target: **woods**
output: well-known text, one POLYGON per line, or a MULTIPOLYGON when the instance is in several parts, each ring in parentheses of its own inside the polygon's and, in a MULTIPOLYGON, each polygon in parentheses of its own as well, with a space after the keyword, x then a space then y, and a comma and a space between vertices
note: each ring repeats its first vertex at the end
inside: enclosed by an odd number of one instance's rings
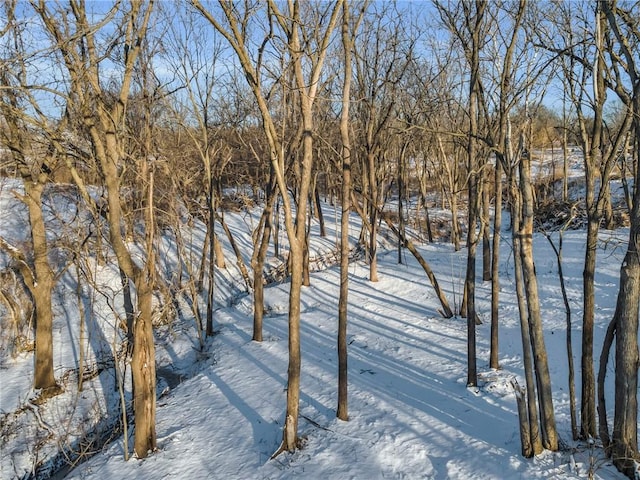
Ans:
MULTIPOLYGON (((65 381, 54 369, 53 323, 61 314, 55 300, 73 272, 73 294, 83 318, 97 315, 90 297, 105 297, 115 330, 109 351, 123 400, 118 417, 134 425, 133 453, 140 460, 158 450, 156 423, 158 395, 155 340, 159 324, 188 319, 198 338, 196 350, 201 358, 215 357, 217 279, 228 280, 236 267, 243 281, 223 287, 251 298, 252 342, 263 346, 267 285, 287 281, 287 366, 280 443, 271 453, 272 461, 305 447, 299 431, 305 351, 301 341, 303 293, 313 285, 312 225, 326 237, 323 208, 334 208, 339 222, 331 248, 340 272, 335 308, 336 418, 347 423, 354 415, 349 408, 350 271, 355 251, 362 252, 370 283, 377 284, 379 249, 395 243, 399 265, 406 250, 419 262, 437 297, 442 320, 465 319, 466 335, 466 386, 471 392, 480 385, 478 362, 501 370, 500 335, 503 281, 514 279, 521 340, 522 387, 515 382, 523 457, 562 449, 554 400, 560 386, 551 383, 534 237, 584 227, 586 240, 579 297, 568 299, 562 274, 562 242, 556 253, 562 290, 557 296, 567 308, 567 354, 572 365, 571 337, 579 341, 579 426, 575 424, 573 365, 570 376, 572 441, 599 445, 623 475, 634 478, 640 458, 637 441, 637 400, 639 289, 640 179, 640 10, 637 3, 615 0, 590 2, 470 1, 396 2, 268 0, 255 2, 120 0, 100 4, 81 0, 5 1, 0 21, 0 177, 21 182, 11 195, 23 206, 28 233, 0 229, 0 322, 15 359, 26 337, 33 347, 33 389, 42 403, 66 390, 65 381), (628 240, 620 267, 617 303, 603 346, 594 341, 598 304, 595 292, 601 231, 628 228, 628 240), (447 291, 416 246, 441 243, 465 252, 460 291, 447 291), (114 266, 120 275, 118 289, 109 290, 87 271, 114 266), (240 212, 251 234, 250 244, 235 238, 225 216, 240 212), (489 355, 477 349, 477 327, 487 319, 491 322, 489 355), (476 289, 485 283, 491 287, 491 309, 482 312, 476 289), (569 178, 569 157, 577 156, 581 176, 569 178), (62 191, 69 206, 60 211, 52 198, 62 191), (511 261, 507 270, 499 265, 506 243, 511 261), (619 183, 624 191, 624 206, 612 198, 619 183), (570 209, 568 220, 552 225, 551 218, 570 209), (570 321, 569 303, 581 316, 580 326, 570 321), (224 258, 223 239, 231 245, 235 258, 224 258), (175 247, 179 261, 171 264, 166 253, 175 247), (205 226, 205 236, 193 236, 198 222, 205 226)), ((20 214, 3 210, 2 224, 10 225, 20 214)))

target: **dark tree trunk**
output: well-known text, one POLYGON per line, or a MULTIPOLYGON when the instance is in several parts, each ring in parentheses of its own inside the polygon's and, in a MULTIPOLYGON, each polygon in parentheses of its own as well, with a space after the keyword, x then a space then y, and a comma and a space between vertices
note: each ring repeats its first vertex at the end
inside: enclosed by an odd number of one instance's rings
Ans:
POLYGON ((266 203, 259 226, 256 232, 256 238, 254 238, 254 246, 259 240, 259 246, 254 248, 254 254, 252 255, 251 264, 253 272, 253 286, 254 302, 253 325, 253 335, 252 340, 259 342, 263 340, 264 297, 264 266, 268 249, 272 228, 272 223, 273 207, 278 195, 275 186, 275 179, 272 172, 271 178, 267 188, 267 194, 266 203))
POLYGON ((367 153, 367 166, 369 189, 371 196, 369 200, 369 224, 370 228, 368 246, 369 244, 369 254, 368 258, 369 264, 369 280, 373 282, 378 282, 377 261, 377 241, 378 219, 377 209, 378 207, 378 192, 375 173, 375 155, 372 153, 367 153))
POLYGON ((617 303, 615 320, 616 325, 615 370, 615 402, 613 431, 611 441, 611 452, 614 463, 618 469, 630 478, 635 478, 637 473, 635 464, 640 460, 640 456, 638 452, 637 431, 638 404, 637 399, 639 356, 638 349, 638 321, 640 305, 640 260, 638 246, 640 242, 640 193, 635 193, 634 198, 634 207, 632 211, 632 222, 627 252, 620 271, 620 286, 617 303))
POLYGON ((206 322, 206 336, 209 337, 214 334, 213 323, 214 302, 215 282, 215 204, 214 181, 214 177, 210 173, 207 196, 207 232, 209 240, 208 250, 209 254, 207 276, 207 299, 206 322))
POLYGON ((591 213, 588 220, 585 260, 583 272, 583 291, 584 298, 581 367, 582 376, 581 391, 581 438, 593 438, 597 436, 595 416, 595 379, 593 351, 595 293, 594 278, 595 274, 596 254, 600 216, 591 213))
POLYGON ((129 355, 132 353, 134 336, 134 332, 135 314, 131 289, 131 285, 129 279, 121 267, 119 270, 121 283, 123 290, 123 301, 126 318, 127 336, 127 352, 129 355))
POLYGON ((496 161, 494 180, 495 198, 493 228, 491 268, 491 316, 490 347, 490 368, 499 369, 499 299, 500 285, 499 276, 500 254, 500 244, 502 213, 502 170, 500 161, 496 161))
POLYGON ((611 440, 608 423, 608 418, 606 406, 606 399, 605 384, 607 368, 612 345, 615 338, 616 320, 618 316, 618 312, 616 311, 613 318, 610 322, 606 332, 600 356, 600 361, 597 380, 598 396, 598 403, 597 408, 599 424, 599 432, 603 447, 609 457, 611 453, 610 448, 611 444, 611 440))
MULTIPOLYGON (((485 168, 482 175, 482 185, 481 189, 482 205, 481 219, 482 231, 482 247, 483 263, 483 281, 491 281, 492 267, 491 245, 490 236, 490 203, 489 176, 488 174, 489 170, 485 168)), ((496 210, 498 208, 496 204, 496 210)))
POLYGON ((342 147, 342 191, 340 253, 340 290, 338 306, 338 332, 337 339, 338 361, 338 395, 336 417, 344 421, 348 420, 348 355, 347 340, 348 306, 349 230, 349 222, 351 207, 351 145, 349 131, 349 109, 352 63, 353 38, 349 31, 350 27, 349 2, 343 2, 343 17, 341 33, 344 55, 345 73, 343 82, 342 105, 340 128, 342 147))
POLYGON ((315 203, 316 215, 318 219, 319 223, 320 236, 324 238, 326 235, 326 231, 324 217, 321 202, 319 191, 316 184, 315 193, 315 203))

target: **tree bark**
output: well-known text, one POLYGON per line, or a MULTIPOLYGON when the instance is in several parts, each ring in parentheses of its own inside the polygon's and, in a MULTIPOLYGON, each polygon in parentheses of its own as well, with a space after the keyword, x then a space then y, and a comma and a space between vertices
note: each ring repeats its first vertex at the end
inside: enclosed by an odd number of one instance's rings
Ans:
POLYGON ((152 323, 152 303, 153 291, 150 285, 145 285, 139 278, 136 283, 140 286, 137 291, 138 299, 137 303, 138 313, 134 329, 134 345, 131 363, 134 386, 134 415, 135 427, 134 450, 138 458, 145 458, 149 452, 155 451, 156 445, 155 414, 156 406, 156 385, 155 348, 152 323))
POLYGON ((344 0, 343 5, 343 14, 341 34, 344 58, 344 73, 342 97, 342 107, 340 121, 340 132, 342 147, 342 181, 340 239, 340 289, 338 305, 338 332, 337 339, 338 361, 338 395, 336 417, 344 421, 348 420, 348 358, 347 337, 348 315, 348 294, 349 290, 348 281, 349 255, 349 223, 351 208, 351 146, 349 130, 349 113, 351 82, 353 37, 350 32, 350 19, 349 0, 344 0))
MULTIPOLYGON (((640 218, 637 218, 630 234, 629 247, 621 268, 620 287, 618 298, 616 325, 616 340, 615 357, 616 361, 615 380, 615 399, 614 420, 611 447, 611 451, 614 463, 618 469, 630 478, 634 478, 636 473, 635 463, 640 460, 638 451, 637 430, 638 405, 637 398, 639 357, 638 350, 638 314, 640 306, 640 267, 638 246, 640 239, 640 218)), ((640 200, 640 196, 636 195, 636 200, 640 200)))
POLYGON ((35 338, 35 357, 34 388, 53 391, 58 389, 54 376, 53 361, 53 336, 52 332, 53 320, 53 313, 51 305, 51 296, 54 280, 48 257, 49 252, 46 237, 46 229, 42 211, 42 195, 45 185, 41 183, 33 183, 25 178, 25 199, 27 203, 33 250, 33 267, 34 281, 26 284, 31 292, 34 303, 36 331, 35 338))
MULTIPOLYGON (((526 395, 528 418, 528 432, 530 436, 530 449, 524 442, 522 446, 523 452, 528 452, 531 456, 540 454, 543 449, 537 406, 536 386, 532 353, 532 346, 529 319, 523 275, 522 260, 522 245, 520 233, 521 211, 521 192, 517 185, 512 168, 509 172, 509 179, 511 204, 512 229, 514 264, 514 271, 519 314, 523 354, 523 360, 527 395, 526 395)), ((507 144, 509 140, 507 135, 507 144)))
POLYGON ((500 368, 499 361, 499 303, 500 283, 499 276, 500 254, 501 227, 502 219, 502 168, 500 160, 496 160, 494 176, 494 184, 495 194, 493 232, 492 245, 491 270, 491 319, 490 342, 490 368, 496 369, 500 368))
POLYGON ((516 398, 519 422, 519 426, 521 443, 521 453, 523 457, 530 458, 534 456, 533 447, 531 443, 531 437, 530 426, 527 409, 526 390, 520 386, 514 377, 511 382, 516 398))
POLYGON ((275 180, 272 173, 267 188, 267 195, 265 207, 263 211, 259 226, 256 232, 258 237, 254 239, 254 254, 252 255, 251 264, 253 272, 253 289, 254 301, 253 324, 253 335, 252 340, 259 342, 263 341, 264 295, 264 266, 268 249, 270 236, 272 231, 272 223, 273 207, 278 195, 274 185, 275 180))
POLYGON ((606 374, 611 348, 615 339, 616 321, 618 314, 616 310, 613 318, 610 322, 606 332, 600 356, 600 361, 597 380, 598 396, 598 403, 597 408, 599 424, 599 432, 601 441, 606 454, 610 456, 611 452, 610 448, 611 444, 611 438, 609 430, 605 386, 606 374))
POLYGON ((539 302, 537 282, 533 256, 533 216, 534 206, 531 182, 530 159, 527 155, 523 155, 520 165, 520 187, 522 194, 522 222, 520 226, 521 252, 524 282, 530 319, 529 323, 538 391, 538 396, 541 420, 543 446, 552 451, 558 451, 558 442, 552 398, 552 391, 546 350, 539 302))
POLYGON ((595 288, 594 283, 597 243, 600 217, 590 213, 587 229, 585 260, 583 272, 583 315, 581 367, 582 376, 581 389, 581 438, 593 438, 597 437, 595 418, 595 380, 593 350, 595 298, 595 288))
POLYGON ((473 14, 469 3, 465 13, 469 23, 471 43, 466 52, 470 70, 469 91, 469 127, 467 145, 467 183, 468 222, 467 243, 467 264, 465 281, 467 330, 467 386, 477 386, 476 331, 476 308, 475 299, 477 236, 476 232, 478 216, 479 194, 478 179, 480 167, 477 157, 478 115, 478 91, 480 87, 480 64, 481 34, 486 3, 476 0, 473 14))
MULTIPOLYGON (((490 201, 489 178, 489 170, 485 166, 482 172, 482 180, 481 195, 482 199, 481 218, 482 247, 483 269, 483 281, 490 281, 492 272, 492 260, 490 234, 490 201)), ((499 206, 496 203, 496 212, 499 206)))
POLYGON ((369 191, 369 223, 370 227, 368 244, 369 278, 371 282, 378 282, 377 259, 377 242, 378 220, 378 190, 375 172, 376 168, 375 156, 373 152, 368 152, 366 157, 367 163, 367 168, 369 191))

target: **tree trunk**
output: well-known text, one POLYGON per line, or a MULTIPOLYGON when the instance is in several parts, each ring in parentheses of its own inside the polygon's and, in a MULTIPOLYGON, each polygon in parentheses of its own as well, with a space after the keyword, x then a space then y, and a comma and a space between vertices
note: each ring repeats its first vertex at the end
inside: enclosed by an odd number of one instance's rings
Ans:
MULTIPOLYGON (((398 170, 397 174, 398 194, 398 229, 403 237, 405 233, 405 224, 403 208, 403 203, 405 195, 405 180, 404 178, 405 174, 404 172, 405 156, 408 143, 404 141, 398 159, 398 170)), ((402 256, 403 252, 402 250, 403 246, 401 241, 399 240, 397 254, 398 252, 398 264, 402 264, 403 260, 402 256)))
POLYGON ((606 400, 605 383, 608 363, 611 349, 615 337, 616 323, 619 312, 615 311, 613 319, 609 323, 603 342, 603 346, 601 351, 597 382, 598 394, 598 403, 597 408, 599 424, 599 432, 603 447, 607 456, 611 456, 611 440, 608 423, 608 418, 606 404, 606 400))
POLYGON ((207 209, 207 230, 209 241, 208 249, 209 253, 207 275, 207 299, 206 322, 206 337, 213 336, 214 332, 213 323, 213 317, 215 297, 215 270, 216 266, 215 261, 215 205, 214 180, 211 171, 211 161, 207 153, 205 165, 208 176, 207 209))
POLYGON ((450 206, 452 219, 451 220, 451 241, 454 245, 454 249, 457 253, 461 248, 460 238, 461 236, 460 229, 460 225, 458 219, 458 198, 456 193, 451 193, 451 197, 450 206))
POLYGON ((303 248, 303 286, 307 287, 310 286, 310 266, 309 239, 311 224, 311 217, 312 215, 310 211, 307 220, 305 230, 303 248))
MULTIPOLYGON (((489 179, 489 170, 485 167, 482 174, 482 185, 481 189, 482 193, 481 230, 483 242, 482 244, 483 266, 483 281, 490 281, 491 279, 492 267, 491 269, 492 261, 490 235, 490 200, 489 179)), ((496 210, 499 208, 496 204, 496 210)))
MULTIPOLYGON (((349 234, 349 220, 351 208, 350 202, 351 190, 351 155, 347 121, 348 117, 348 108, 349 88, 345 85, 345 96, 347 100, 342 104, 347 113, 343 115, 345 127, 341 127, 343 144, 342 189, 341 231, 340 242, 340 290, 338 308, 338 336, 337 340, 338 358, 338 403, 336 416, 343 421, 348 420, 348 355, 347 342, 348 304, 349 234)), ((344 3, 345 18, 348 14, 347 2, 344 3)), ((346 48, 350 48, 346 43, 343 29, 343 40, 346 48)), ((347 24, 348 18, 343 21, 347 24)))
MULTIPOLYGON (((0 243, 16 262, 25 284, 31 295, 35 312, 35 354, 34 389, 44 389, 47 395, 53 395, 61 392, 55 381, 53 363, 53 314, 51 302, 52 292, 55 282, 53 272, 49 263, 49 248, 46 236, 46 227, 42 209, 42 196, 46 185, 49 181, 48 175, 54 166, 55 158, 47 154, 42 161, 31 149, 31 140, 20 115, 22 107, 15 89, 7 88, 0 93, 0 113, 2 117, 3 131, 2 138, 11 152, 18 172, 22 178, 25 194, 21 199, 27 208, 33 259, 28 259, 24 252, 8 244, 4 239, 0 238, 0 243)), ((0 70, 0 84, 9 84, 7 72, 4 68, 0 70)))
POLYGON ((466 305, 465 312, 467 320, 467 386, 477 386, 476 344, 476 329, 475 287, 476 267, 476 251, 477 247, 476 226, 476 209, 474 204, 477 200, 477 191, 475 183, 475 179, 469 178, 469 201, 467 249, 467 264, 465 282, 465 293, 466 305))
POLYGON ((314 199, 316 215, 318 219, 319 223, 320 237, 326 237, 326 230, 324 217, 322 207, 319 191, 316 183, 314 191, 315 192, 314 199))
POLYGON ((542 452, 543 448, 540 432, 537 404, 536 387, 532 354, 532 347, 529 320, 529 316, 524 285, 521 250, 522 250, 520 231, 521 205, 521 192, 517 185, 513 171, 510 171, 509 178, 511 205, 512 231, 514 263, 514 270, 516 285, 516 291, 519 310, 523 355, 523 361, 527 394, 528 430, 530 437, 531 450, 523 443, 523 452, 528 451, 530 456, 537 455, 542 452))
POLYGON ((564 229, 573 221, 573 216, 559 232, 559 244, 557 248, 549 235, 547 237, 556 255, 558 273, 565 311, 566 327, 566 343, 568 366, 568 379, 569 401, 572 437, 576 441, 579 437, 579 433, 577 423, 574 372, 573 348, 572 343, 572 333, 571 310, 566 288, 563 270, 562 260, 563 240, 564 229))
POLYGON ((119 267, 120 278, 123 294, 123 304, 125 312, 127 333, 127 353, 129 356, 132 352, 134 340, 134 334, 135 312, 133 303, 133 299, 131 291, 131 287, 129 279, 123 270, 119 267))
POLYGON ((596 254, 599 225, 599 217, 591 213, 588 219, 585 259, 583 274, 583 294, 584 298, 581 367, 582 376, 581 389, 581 436, 585 439, 597 437, 595 415, 595 380, 593 350, 595 295, 594 279, 596 262, 596 254))
POLYGON ((274 214, 273 229, 274 256, 279 259, 280 255, 280 202, 277 198, 276 201, 275 210, 274 214))
POLYGON ((637 430, 638 405, 637 398, 639 357, 638 348, 638 319, 640 304, 640 262, 638 254, 640 238, 640 194, 635 194, 631 228, 627 252, 620 271, 620 287, 618 296, 615 321, 616 325, 615 372, 615 402, 613 431, 611 441, 611 452, 614 463, 618 469, 630 478, 635 478, 637 474, 636 464, 640 459, 638 451, 637 430))
MULTIPOLYGON (((467 149, 468 185, 467 191, 468 215, 467 250, 467 260, 465 282, 465 293, 463 303, 466 307, 464 311, 467 319, 467 386, 477 386, 476 332, 476 324, 475 319, 476 315, 475 298, 477 240, 476 227, 478 216, 478 182, 477 173, 478 163, 476 157, 477 153, 475 137, 478 129, 477 118, 478 59, 479 51, 474 48, 473 53, 474 60, 470 60, 472 73, 470 84, 469 111, 470 123, 467 149)), ((473 42, 476 46, 478 41, 476 30, 473 42)), ((478 12, 480 20, 483 15, 478 12)))
POLYGON ((223 248, 222 247, 222 243, 219 238, 217 234, 216 235, 214 231, 214 251, 215 267, 219 269, 226 269, 226 265, 223 248))
POLYGON ((37 288, 32 291, 34 303, 36 332, 35 335, 35 357, 34 388, 53 391, 57 388, 53 371, 53 349, 52 326, 53 313, 51 307, 51 295, 52 283, 41 278, 37 288))
POLYGON ((351 145, 349 131, 349 110, 352 64, 351 60, 352 56, 353 38, 349 32, 350 17, 349 12, 349 1, 344 1, 343 6, 343 17, 341 35, 344 52, 344 63, 345 73, 343 82, 342 103, 342 108, 340 120, 340 129, 342 148, 342 187, 340 235, 340 289, 338 307, 338 332, 337 339, 338 361, 338 395, 336 417, 344 421, 348 420, 348 355, 347 340, 348 306, 349 230, 349 223, 351 207, 351 145))
POLYGON ((302 281, 303 259, 302 246, 295 239, 290 248, 291 264, 291 281, 289 297, 289 311, 288 346, 289 358, 287 376, 287 391, 285 425, 284 426, 282 448, 290 452, 297 449, 297 434, 299 414, 300 381, 301 363, 300 334, 300 305, 302 281))
POLYGON ((42 195, 44 188, 44 184, 24 177, 25 199, 28 209, 33 251, 33 282, 27 283, 34 302, 36 331, 35 338, 35 357, 34 388, 53 391, 58 389, 54 376, 53 361, 53 337, 52 333, 53 313, 51 303, 51 297, 54 280, 48 257, 49 252, 46 237, 46 229, 42 211, 42 195))
POLYGON ((250 277, 241 252, 237 244, 233 235, 225 221, 223 216, 219 215, 216 215, 217 220, 219 221, 225 232, 236 257, 236 263, 240 271, 246 287, 247 291, 250 291, 252 287, 250 277))
POLYGON ((134 411, 135 429, 134 450, 138 458, 143 458, 156 449, 155 411, 156 407, 156 383, 155 350, 152 321, 152 301, 153 293, 152 286, 139 278, 135 284, 139 285, 137 292, 138 315, 135 322, 134 333, 134 345, 131 363, 134 386, 134 411))
POLYGON ((257 232, 259 236, 259 245, 255 246, 258 238, 254 239, 254 254, 252 255, 251 264, 253 272, 253 286, 254 302, 253 325, 253 335, 252 340, 259 342, 263 341, 264 295, 264 266, 272 230, 272 223, 273 207, 278 195, 273 185, 274 179, 272 175, 267 188, 267 195, 265 207, 262 216, 257 232))
POLYGON ((498 159, 495 166, 494 179, 495 196, 492 247, 491 270, 491 319, 490 342, 490 368, 499 369, 499 301, 500 285, 499 276, 500 254, 501 227, 502 217, 502 170, 501 163, 498 159))
POLYGON ((527 409, 526 390, 520 386, 514 377, 511 382, 516 398, 519 421, 519 425, 521 444, 521 453, 523 457, 528 458, 534 457, 533 448, 531 442, 531 437, 530 426, 527 409))
POLYGON ((558 440, 555 423, 555 416, 553 408, 551 383, 548 366, 548 359, 545 346, 539 302, 537 280, 534 263, 532 242, 533 238, 533 221, 534 203, 531 183, 530 158, 523 155, 520 165, 520 188, 522 192, 522 221, 520 230, 522 266, 530 320, 529 322, 536 375, 540 413, 542 425, 542 434, 543 446, 552 451, 558 451, 558 440))
POLYGON ((470 70, 469 89, 469 126, 467 144, 467 186, 468 198, 467 266, 465 281, 467 328, 467 386, 477 386, 476 331, 476 315, 475 296, 477 237, 476 232, 478 217, 478 207, 480 203, 479 174, 481 166, 478 160, 477 138, 479 130, 478 119, 479 110, 478 108, 480 85, 480 66, 481 32, 483 28, 486 4, 477 0, 473 7, 468 7, 464 14, 471 15, 470 9, 473 9, 473 18, 467 16, 470 38, 470 45, 465 47, 470 70))
POLYGON ((370 204, 369 215, 369 223, 370 227, 369 236, 369 254, 368 258, 369 264, 369 280, 372 282, 378 282, 377 261, 377 229, 378 221, 377 213, 378 205, 378 192, 375 171, 375 155, 370 151, 367 155, 367 166, 369 190, 371 198, 369 200, 370 204))

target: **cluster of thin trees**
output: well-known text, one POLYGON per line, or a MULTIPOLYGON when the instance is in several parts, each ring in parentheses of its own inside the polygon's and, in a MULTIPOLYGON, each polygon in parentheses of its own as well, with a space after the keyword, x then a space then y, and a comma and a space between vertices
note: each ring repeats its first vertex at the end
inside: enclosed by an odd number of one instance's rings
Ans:
MULTIPOLYGON (((288 387, 283 439, 278 452, 296 450, 301 361, 300 333, 300 289, 309 282, 309 223, 313 215, 322 224, 321 195, 342 206, 337 350, 339 357, 337 416, 347 421, 348 219, 352 209, 359 214, 371 282, 377 280, 376 247, 381 221, 387 222, 402 247, 420 257, 405 233, 407 223, 433 241, 428 198, 435 198, 450 211, 449 241, 468 252, 464 296, 459 305, 449 306, 425 260, 419 258, 440 296, 443 316, 463 315, 468 321, 468 385, 476 385, 476 257, 481 246, 482 280, 492 282, 490 367, 499 368, 499 254, 503 204, 509 209, 522 337, 526 386, 519 390, 523 455, 559 449, 537 289, 532 243, 535 215, 544 199, 533 171, 539 150, 556 147, 560 153, 558 167, 545 179, 553 185, 553 201, 568 203, 568 153, 570 144, 582 153, 587 234, 583 281, 580 418, 576 416, 573 378, 570 382, 573 438, 599 438, 622 472, 632 477, 637 451, 638 312, 640 297, 640 263, 637 250, 640 232, 640 191, 630 179, 640 178, 640 11, 637 3, 614 0, 586 2, 470 1, 436 0, 428 4, 357 1, 189 1, 119 0, 109 4, 73 0, 4 2, 0 27, 0 138, 2 175, 22 178, 31 234, 27 243, 0 237, 0 248, 8 255, 31 297, 35 314, 35 387, 53 395, 60 390, 53 373, 51 296, 63 267, 47 221, 46 193, 54 185, 70 185, 80 210, 90 212, 90 220, 65 242, 69 263, 93 254, 97 261, 115 260, 122 279, 134 396, 136 455, 143 458, 156 448, 155 418, 154 297, 159 291, 169 305, 176 294, 189 300, 202 342, 214 332, 214 270, 226 267, 215 225, 224 225, 224 189, 251 190, 244 202, 259 200, 263 212, 254 231, 250 274, 238 251, 236 258, 255 303, 253 340, 262 341, 265 260, 270 246, 287 255, 290 280, 288 387), (595 312, 594 281, 599 227, 612 224, 610 179, 623 178, 630 224, 629 248, 621 268, 619 297, 596 372, 593 337, 595 312), (158 273, 158 231, 173 237, 183 257, 173 277, 158 273), (615 398, 613 428, 610 434, 604 390, 607 362, 615 344, 615 398), (195 219, 207 226, 207 237, 197 258, 185 247, 184 226, 195 219), (390 195, 396 196, 397 212, 383 208, 390 195), (286 245, 279 245, 281 227, 286 235, 286 245), (408 216, 407 201, 417 205, 408 216)), ((5 290, 0 298, 10 311, 14 304, 5 290)), ((572 320, 567 304, 569 347, 572 320)))

